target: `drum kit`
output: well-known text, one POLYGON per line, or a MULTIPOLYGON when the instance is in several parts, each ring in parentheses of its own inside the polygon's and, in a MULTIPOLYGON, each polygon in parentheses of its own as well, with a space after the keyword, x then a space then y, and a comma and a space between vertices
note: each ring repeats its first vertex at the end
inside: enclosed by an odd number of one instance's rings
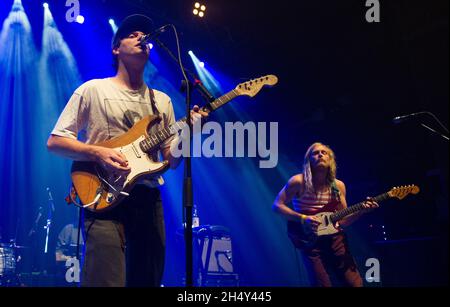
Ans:
POLYGON ((19 279, 20 281, 18 268, 20 267, 23 255, 23 254, 29 247, 16 245, 14 241, 11 243, 0 243, 0 286, 19 286, 20 284, 19 279))
POLYGON ((76 245, 64 246, 63 253, 58 260, 58 253, 55 252, 46 254, 34 247, 18 245, 14 242, 9 243, 0 243, 0 287, 30 287, 53 286, 74 286, 75 284, 70 284, 65 281, 65 275, 67 270, 66 265, 66 261, 72 258, 76 258, 76 252, 78 249, 76 245))
POLYGON ((56 286, 59 281, 65 278, 66 268, 65 264, 67 259, 76 256, 74 251, 79 252, 79 248, 65 245, 60 248, 64 248, 64 259, 56 259, 57 255, 54 242, 50 236, 54 210, 53 198, 49 188, 47 188, 48 195, 47 218, 42 218, 45 214, 44 206, 39 207, 36 216, 32 221, 31 229, 27 232, 19 229, 19 222, 17 225, 15 233, 9 241, 2 240, 2 232, 0 228, 0 287, 56 286), (17 244, 17 242, 22 243, 26 244, 17 244))

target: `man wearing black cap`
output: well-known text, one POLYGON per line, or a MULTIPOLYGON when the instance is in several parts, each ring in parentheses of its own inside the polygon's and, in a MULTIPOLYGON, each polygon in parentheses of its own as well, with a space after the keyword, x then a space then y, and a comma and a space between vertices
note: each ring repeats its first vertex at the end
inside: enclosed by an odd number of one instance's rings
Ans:
MULTIPOLYGON (((143 79, 144 68, 149 56, 150 48, 140 43, 141 36, 152 31, 152 22, 148 17, 141 15, 131 15, 124 20, 113 38, 112 51, 117 72, 114 77, 89 81, 80 86, 71 97, 52 132, 47 144, 50 151, 78 161, 94 161, 111 171, 127 173, 131 170, 124 155, 110 148, 92 145, 107 140, 125 133, 138 121, 148 115, 159 114, 162 119, 160 125, 166 127, 175 122, 173 107, 170 99, 165 93, 148 88, 143 79), (82 143, 78 138, 80 130, 86 132, 82 143)), ((163 184, 162 177, 149 179, 137 183, 125 200, 111 210, 104 213, 85 212, 85 255, 82 272, 82 286, 160 286, 163 272, 165 252, 165 236, 162 204, 158 187, 163 184)), ((177 134, 163 143, 159 148, 164 160, 169 160, 171 168, 176 168, 182 159, 171 156, 170 147, 178 145, 177 134)), ((208 115, 195 106, 191 112, 193 123, 208 115)))

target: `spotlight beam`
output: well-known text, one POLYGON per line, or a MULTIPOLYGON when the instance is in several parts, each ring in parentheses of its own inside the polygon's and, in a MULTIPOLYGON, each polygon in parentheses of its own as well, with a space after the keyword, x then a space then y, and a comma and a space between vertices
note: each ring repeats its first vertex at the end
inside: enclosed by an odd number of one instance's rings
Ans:
POLYGON ((200 61, 195 54, 191 51, 188 52, 194 64, 197 73, 204 87, 210 92, 217 96, 222 93, 222 90, 219 83, 211 74, 208 70, 204 68, 204 62, 200 61))

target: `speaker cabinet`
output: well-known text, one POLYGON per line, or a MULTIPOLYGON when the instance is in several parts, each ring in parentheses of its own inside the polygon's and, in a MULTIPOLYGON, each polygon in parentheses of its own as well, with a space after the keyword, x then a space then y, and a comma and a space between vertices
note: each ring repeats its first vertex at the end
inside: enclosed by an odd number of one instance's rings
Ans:
POLYGON ((233 264, 232 242, 230 234, 228 229, 222 226, 216 225, 202 225, 196 229, 194 238, 197 244, 197 262, 198 282, 200 286, 220 287, 221 286, 238 286, 239 282, 238 274, 235 272, 233 264))

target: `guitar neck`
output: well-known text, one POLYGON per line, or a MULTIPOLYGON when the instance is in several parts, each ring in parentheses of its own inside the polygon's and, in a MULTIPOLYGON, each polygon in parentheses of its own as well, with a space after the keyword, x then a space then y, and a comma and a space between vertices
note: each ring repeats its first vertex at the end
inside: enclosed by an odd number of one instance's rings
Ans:
MULTIPOLYGON (((330 217, 333 224, 340 221, 341 220, 350 215, 358 212, 363 210, 367 210, 368 209, 364 207, 364 201, 354 205, 338 211, 331 215, 330 217)), ((380 202, 390 198, 389 194, 388 193, 384 193, 374 197, 375 202, 380 202)))
MULTIPOLYGON (((162 143, 174 135, 187 126, 187 117, 182 118, 173 124, 167 127, 159 129, 140 143, 141 147, 145 152, 149 152, 153 150, 157 147, 162 143)), ((202 108, 202 110, 208 113, 212 112, 221 107, 239 95, 234 89, 226 94, 211 102, 202 108)))
POLYGON ((211 111, 213 111, 221 107, 238 96, 240 95, 234 90, 233 90, 225 94, 207 105, 202 109, 208 112, 208 110, 211 111))

